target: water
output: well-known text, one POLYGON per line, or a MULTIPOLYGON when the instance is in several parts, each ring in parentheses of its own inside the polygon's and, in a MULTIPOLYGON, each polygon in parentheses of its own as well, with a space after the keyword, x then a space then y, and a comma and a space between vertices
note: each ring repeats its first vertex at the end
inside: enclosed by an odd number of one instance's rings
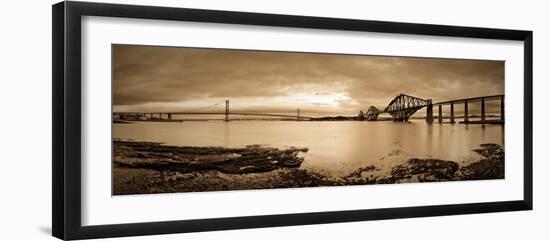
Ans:
POLYGON ((170 145, 191 146, 209 146, 242 147, 255 144, 277 147, 306 147, 310 150, 304 155, 305 160, 301 167, 335 176, 343 176, 358 168, 370 165, 383 169, 405 162, 409 158, 435 158, 455 161, 461 165, 465 165, 479 159, 479 155, 471 150, 478 148, 481 143, 492 143, 503 144, 504 130, 503 125, 496 125, 428 124, 420 120, 407 123, 399 123, 388 121, 371 122, 345 121, 318 122, 308 121, 234 121, 230 122, 216 121, 162 122, 137 122, 133 124, 113 124, 113 138, 160 142, 170 145))

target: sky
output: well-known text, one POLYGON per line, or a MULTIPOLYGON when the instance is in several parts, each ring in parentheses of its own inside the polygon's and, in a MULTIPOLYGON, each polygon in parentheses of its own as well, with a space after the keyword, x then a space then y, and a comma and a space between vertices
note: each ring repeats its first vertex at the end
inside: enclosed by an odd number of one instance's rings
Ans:
POLYGON ((504 94, 504 62, 500 61, 444 59, 380 56, 239 50, 141 46, 129 45, 113 45, 113 111, 173 112, 198 111, 224 111, 226 99, 230 100, 230 111, 268 113, 295 113, 299 107, 303 116, 336 115, 355 115, 361 110, 366 111, 370 105, 381 109, 385 108, 394 97, 402 93, 426 99, 432 99, 434 103, 440 101, 490 95, 504 94))

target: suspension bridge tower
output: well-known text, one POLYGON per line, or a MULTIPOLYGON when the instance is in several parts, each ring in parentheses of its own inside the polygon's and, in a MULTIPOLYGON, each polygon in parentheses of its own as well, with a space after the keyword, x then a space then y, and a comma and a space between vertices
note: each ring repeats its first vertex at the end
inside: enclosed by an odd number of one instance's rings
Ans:
POLYGON ((229 121, 229 100, 226 100, 225 103, 225 120, 226 122, 229 121))

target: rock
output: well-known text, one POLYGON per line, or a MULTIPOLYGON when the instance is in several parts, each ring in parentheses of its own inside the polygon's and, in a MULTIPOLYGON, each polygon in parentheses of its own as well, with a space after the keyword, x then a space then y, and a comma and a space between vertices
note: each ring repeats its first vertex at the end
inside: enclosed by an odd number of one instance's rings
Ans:
POLYGON ((420 181, 436 181, 451 180, 454 176, 459 167, 457 163, 452 161, 447 161, 436 159, 421 159, 413 158, 408 160, 406 164, 400 165, 393 168, 391 172, 391 178, 398 180, 401 179, 405 179, 409 178, 413 175, 423 174, 419 178, 420 181))
POLYGON ((460 173, 457 177, 457 179, 462 180, 473 180, 496 179, 503 179, 505 174, 504 150, 501 145, 491 144, 481 144, 482 149, 478 149, 474 150, 482 156, 485 157, 479 161, 471 164, 460 169, 460 173))
POLYGON ((345 177, 355 177, 360 178, 362 176, 363 172, 368 172, 376 170, 376 167, 374 165, 370 165, 368 166, 359 168, 354 171, 347 176, 345 177))
POLYGON ((282 168, 286 168, 299 167, 304 160, 302 157, 298 157, 298 152, 307 152, 308 148, 295 148, 281 149, 252 145, 245 148, 201 147, 189 147, 167 146, 159 143, 114 141, 113 150, 114 155, 113 162, 118 166, 136 168, 143 168, 161 171, 175 171, 183 173, 198 171, 215 170, 226 173, 237 174, 260 172, 267 172, 282 168))
MULTIPOLYGON (((309 150, 305 148, 292 148, 280 149, 256 145, 248 146, 244 148, 169 146, 158 143, 114 140, 113 145, 113 174, 116 185, 113 185, 113 194, 161 193, 174 192, 203 191, 238 190, 247 189, 359 185, 460 180, 475 180, 504 178, 504 148, 496 144, 484 144, 474 151, 480 155, 479 161, 460 168, 456 162, 430 158, 424 159, 410 158, 403 164, 386 169, 382 166, 368 165, 357 169, 341 178, 334 177, 310 170, 299 168, 304 160, 299 154, 309 150)), ((401 158, 400 153, 392 152, 392 157, 401 158)))

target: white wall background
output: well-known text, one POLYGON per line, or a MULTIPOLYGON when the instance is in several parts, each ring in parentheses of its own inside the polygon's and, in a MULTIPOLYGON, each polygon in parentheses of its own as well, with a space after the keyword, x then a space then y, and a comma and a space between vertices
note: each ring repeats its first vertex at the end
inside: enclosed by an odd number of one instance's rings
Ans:
MULTIPOLYGON (((545 101, 546 91, 550 91, 549 57, 550 51, 550 19, 545 1, 520 1, 510 2, 489 0, 485 1, 390 0, 369 2, 365 1, 275 0, 264 1, 244 0, 111 0, 106 2, 175 6, 195 8, 335 17, 455 25, 534 30, 534 36, 534 194, 534 211, 393 220, 244 230, 123 238, 115 240, 232 240, 294 240, 298 239, 335 240, 345 239, 402 240, 547 240, 550 235, 547 229, 550 216, 550 190, 547 186, 550 162, 545 152, 547 139, 550 129, 546 122, 550 117, 545 101)), ((4 2, 0 10, 0 105, 1 109, 0 130, 0 240, 55 240, 50 236, 51 226, 51 7, 55 1, 29 0, 4 2)))

